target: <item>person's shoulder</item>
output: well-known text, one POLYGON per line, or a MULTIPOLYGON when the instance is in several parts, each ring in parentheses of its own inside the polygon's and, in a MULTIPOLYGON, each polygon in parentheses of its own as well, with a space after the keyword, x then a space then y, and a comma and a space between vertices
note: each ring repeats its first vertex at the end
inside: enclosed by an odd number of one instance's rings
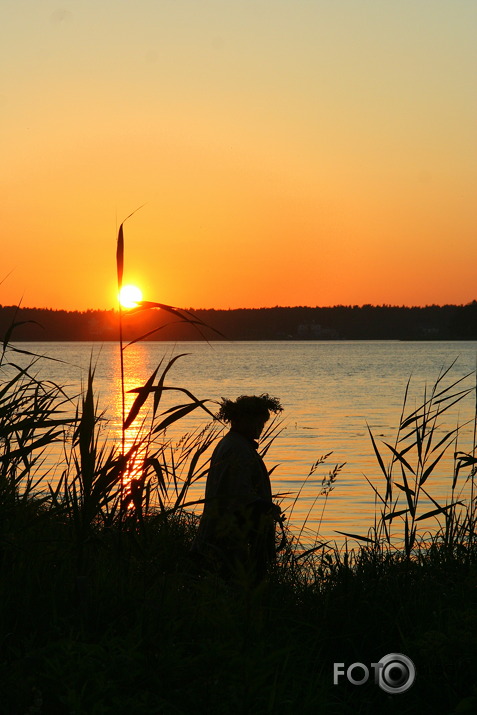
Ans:
POLYGON ((216 448, 216 452, 224 454, 230 452, 242 452, 246 453, 255 451, 252 444, 247 438, 240 434, 231 430, 221 439, 216 448))

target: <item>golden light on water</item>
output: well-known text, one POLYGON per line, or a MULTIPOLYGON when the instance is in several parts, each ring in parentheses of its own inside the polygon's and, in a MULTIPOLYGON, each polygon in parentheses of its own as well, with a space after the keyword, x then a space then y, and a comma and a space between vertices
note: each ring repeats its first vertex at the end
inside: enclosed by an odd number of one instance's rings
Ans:
POLYGON ((119 302, 123 308, 129 309, 134 308, 141 302, 143 297, 141 289, 137 286, 128 284, 123 286, 120 291, 118 297, 119 302))

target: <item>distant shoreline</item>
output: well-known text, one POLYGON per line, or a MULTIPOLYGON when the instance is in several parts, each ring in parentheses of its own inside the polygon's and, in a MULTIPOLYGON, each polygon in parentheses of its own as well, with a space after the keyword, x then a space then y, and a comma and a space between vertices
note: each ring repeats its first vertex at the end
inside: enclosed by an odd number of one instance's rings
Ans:
MULTIPOLYGON (((179 322, 177 317, 161 310, 145 310, 132 315, 123 313, 123 333, 126 341, 142 338, 153 341, 230 340, 260 341, 313 340, 321 341, 340 340, 398 340, 402 341, 477 340, 477 300, 465 305, 428 306, 424 307, 365 306, 303 307, 285 307, 227 310, 203 309, 190 311, 209 327, 198 330, 193 325, 179 322)), ((92 341, 97 342, 116 341, 118 337, 118 312, 113 310, 69 311, 8 306, 0 306, 0 337, 19 342, 92 341)))

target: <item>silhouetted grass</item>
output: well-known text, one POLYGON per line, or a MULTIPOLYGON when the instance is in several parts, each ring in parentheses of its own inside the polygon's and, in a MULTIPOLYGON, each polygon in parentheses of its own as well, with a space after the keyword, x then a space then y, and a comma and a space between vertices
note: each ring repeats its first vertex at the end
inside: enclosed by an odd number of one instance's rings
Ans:
MULTIPOLYGON (((216 430, 185 435, 175 450, 155 428, 166 417, 156 413, 128 451, 100 442, 92 370, 74 418, 68 417, 66 396, 60 387, 36 379, 33 368, 19 369, 11 360, 0 390, 0 526, 1 552, 0 614, 2 713, 187 713, 191 711, 217 713, 324 713, 463 712, 475 708, 475 639, 477 635, 477 572, 475 558, 475 502, 458 495, 460 479, 466 483, 474 500, 475 456, 456 449, 456 432, 449 428, 439 431, 439 417, 462 391, 459 385, 444 387, 441 377, 419 410, 403 411, 396 442, 387 444, 391 459, 388 467, 375 439, 373 443, 383 477, 383 490, 377 489, 377 518, 368 535, 358 535, 340 548, 321 542, 305 553, 290 535, 267 582, 256 588, 235 588, 212 573, 203 572, 190 554, 198 518, 186 508, 188 486, 197 478, 203 479, 216 430), (416 683, 405 694, 389 696, 375 685, 332 685, 333 662, 375 662, 391 651, 410 656, 418 669, 416 683), (453 467, 449 505, 436 502, 429 491, 444 445, 452 450, 453 467), (67 457, 59 484, 50 486, 42 468, 42 455, 50 443, 61 441, 67 457), (121 498, 120 481, 133 464, 138 492, 126 485, 121 498), (427 522, 441 516, 442 523, 430 534, 427 522), (422 493, 434 508, 419 506, 422 493)), ((336 475, 331 472, 323 484, 321 497, 327 499, 336 475)))
MULTIPOLYGON (((476 711, 477 572, 475 538, 476 421, 471 449, 460 449, 460 428, 442 423, 452 405, 476 392, 466 378, 447 384, 449 370, 440 375, 418 409, 408 410, 406 398, 395 439, 381 444, 370 434, 382 481, 368 479, 376 497, 376 516, 367 534, 348 534, 341 548, 320 538, 306 550, 288 526, 276 566, 261 585, 231 584, 197 562, 192 551, 198 520, 188 496, 189 486, 206 476, 211 449, 220 431, 212 423, 203 430, 184 435, 175 446, 167 438, 166 428, 197 408, 208 412, 207 400, 198 400, 188 389, 165 384, 176 358, 156 369, 146 383, 133 391, 135 399, 127 415, 124 401, 120 444, 108 442, 95 398, 93 367, 75 409, 61 386, 36 378, 34 354, 27 369, 15 365, 16 348, 9 342, 14 326, 3 344, 0 366, 0 671, 2 690, 0 711, 6 715, 36 714, 177 713, 257 714, 452 713, 476 711), (388 653, 403 653, 415 661, 417 682, 404 694, 389 695, 373 683, 333 685, 333 663, 375 663, 388 653), (431 495, 439 470, 447 471, 451 494, 444 504, 431 495), (56 482, 48 471, 46 457, 51 446, 62 446, 64 457, 56 482), (160 413, 166 390, 180 396, 181 403, 160 413)), ((321 518, 342 465, 337 465, 324 479, 315 505, 321 518)), ((121 225, 118 241, 118 278, 121 282, 125 243, 121 225)), ((264 436, 262 451, 267 451, 280 425, 274 425, 264 436)), ((172 308, 173 317, 194 321, 193 317, 172 308)), ((156 303, 145 309, 170 308, 156 303)))

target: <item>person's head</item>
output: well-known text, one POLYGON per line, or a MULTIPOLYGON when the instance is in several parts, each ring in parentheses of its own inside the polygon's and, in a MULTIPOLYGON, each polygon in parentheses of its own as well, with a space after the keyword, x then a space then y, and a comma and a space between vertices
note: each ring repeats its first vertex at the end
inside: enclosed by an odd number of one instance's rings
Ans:
POLYGON ((220 409, 216 416, 220 420, 231 425, 232 429, 244 435, 253 439, 259 439, 265 424, 270 419, 270 413, 277 413, 282 411, 282 407, 278 398, 271 397, 267 394, 263 394, 259 396, 251 396, 243 395, 237 398, 235 401, 223 398, 220 403, 220 409))

